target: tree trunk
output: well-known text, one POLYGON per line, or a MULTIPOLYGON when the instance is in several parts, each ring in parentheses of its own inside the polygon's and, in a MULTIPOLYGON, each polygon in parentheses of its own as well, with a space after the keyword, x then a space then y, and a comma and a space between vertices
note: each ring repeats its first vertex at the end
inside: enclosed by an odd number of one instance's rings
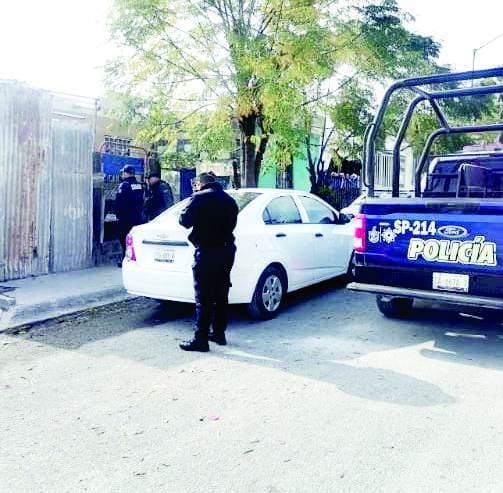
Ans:
POLYGON ((260 144, 255 157, 255 179, 256 185, 258 185, 262 162, 267 147, 268 141, 268 137, 266 134, 262 134, 260 144))
POLYGON ((237 159, 233 159, 232 161, 233 175, 233 189, 237 189, 241 187, 241 180, 239 166, 239 162, 237 159))
POLYGON ((239 123, 241 131, 244 151, 244 171, 242 175, 243 185, 246 187, 256 187, 257 184, 256 179, 256 165, 255 161, 256 155, 256 146, 252 138, 255 134, 256 124, 256 115, 252 115, 240 118, 239 123))
POLYGON ((306 139, 306 145, 308 165, 307 169, 308 169, 311 184, 311 188, 310 193, 317 194, 319 190, 316 169, 316 167, 311 150, 311 142, 309 136, 306 139))

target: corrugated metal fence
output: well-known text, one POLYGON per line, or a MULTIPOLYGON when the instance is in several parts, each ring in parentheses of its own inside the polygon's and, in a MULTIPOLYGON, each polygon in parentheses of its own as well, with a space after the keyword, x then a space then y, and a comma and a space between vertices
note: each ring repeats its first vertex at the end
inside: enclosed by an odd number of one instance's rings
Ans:
POLYGON ((52 119, 51 157, 50 166, 52 170, 53 182, 51 228, 51 240, 50 271, 55 272, 85 268, 90 265, 92 254, 92 160, 93 138, 90 128, 80 122, 52 119))
POLYGON ((92 161, 93 129, 86 118, 60 117, 53 113, 54 96, 47 92, 34 89, 22 84, 13 82, 0 82, 0 281, 81 268, 91 265, 92 219, 92 161))

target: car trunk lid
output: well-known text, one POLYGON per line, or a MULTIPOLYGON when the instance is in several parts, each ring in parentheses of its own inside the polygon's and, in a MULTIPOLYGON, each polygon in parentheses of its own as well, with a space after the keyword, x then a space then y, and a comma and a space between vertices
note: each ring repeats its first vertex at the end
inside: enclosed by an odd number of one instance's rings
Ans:
POLYGON ((179 225, 177 215, 173 214, 169 214, 150 223, 140 226, 133 231, 133 236, 137 262, 139 266, 158 270, 178 272, 185 272, 190 268, 193 258, 193 248, 188 239, 188 231, 179 225))

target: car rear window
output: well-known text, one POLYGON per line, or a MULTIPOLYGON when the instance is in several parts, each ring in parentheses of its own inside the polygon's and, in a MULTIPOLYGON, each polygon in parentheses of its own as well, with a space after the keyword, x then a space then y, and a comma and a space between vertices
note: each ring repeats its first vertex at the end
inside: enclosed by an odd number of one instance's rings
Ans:
MULTIPOLYGON (((249 204, 256 198, 260 195, 260 193, 250 192, 226 191, 236 202, 238 206, 240 212, 249 204)), ((163 220, 168 220, 174 217, 177 221, 180 214, 190 201, 190 197, 179 202, 174 205, 169 209, 153 220, 159 222, 163 222, 163 220)))
POLYGON ((256 198, 260 195, 260 193, 252 192, 226 191, 236 202, 240 211, 241 211, 256 198))
POLYGON ((474 158, 467 157, 459 159, 433 162, 431 166, 432 171, 428 174, 424 197, 474 197, 503 198, 503 157, 485 157, 474 158))

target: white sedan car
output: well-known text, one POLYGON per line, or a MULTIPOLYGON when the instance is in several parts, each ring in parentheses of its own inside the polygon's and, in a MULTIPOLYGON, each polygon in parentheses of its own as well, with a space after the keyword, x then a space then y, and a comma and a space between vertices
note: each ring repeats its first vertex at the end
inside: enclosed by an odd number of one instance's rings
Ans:
MULTIPOLYGON (((321 199, 307 192, 289 190, 249 189, 227 191, 236 200, 240 211, 235 232, 237 251, 235 263, 231 275, 232 286, 229 295, 229 302, 233 304, 247 304, 251 315, 258 319, 272 318, 278 311, 286 293, 335 277, 347 274, 352 256, 354 227, 346 218, 321 199)), ((180 211, 188 204, 186 200, 177 204, 149 223, 132 228, 127 240, 127 250, 122 269, 124 286, 129 293, 156 299, 194 303, 192 274, 194 248, 188 241, 188 231, 178 224, 180 211)))

